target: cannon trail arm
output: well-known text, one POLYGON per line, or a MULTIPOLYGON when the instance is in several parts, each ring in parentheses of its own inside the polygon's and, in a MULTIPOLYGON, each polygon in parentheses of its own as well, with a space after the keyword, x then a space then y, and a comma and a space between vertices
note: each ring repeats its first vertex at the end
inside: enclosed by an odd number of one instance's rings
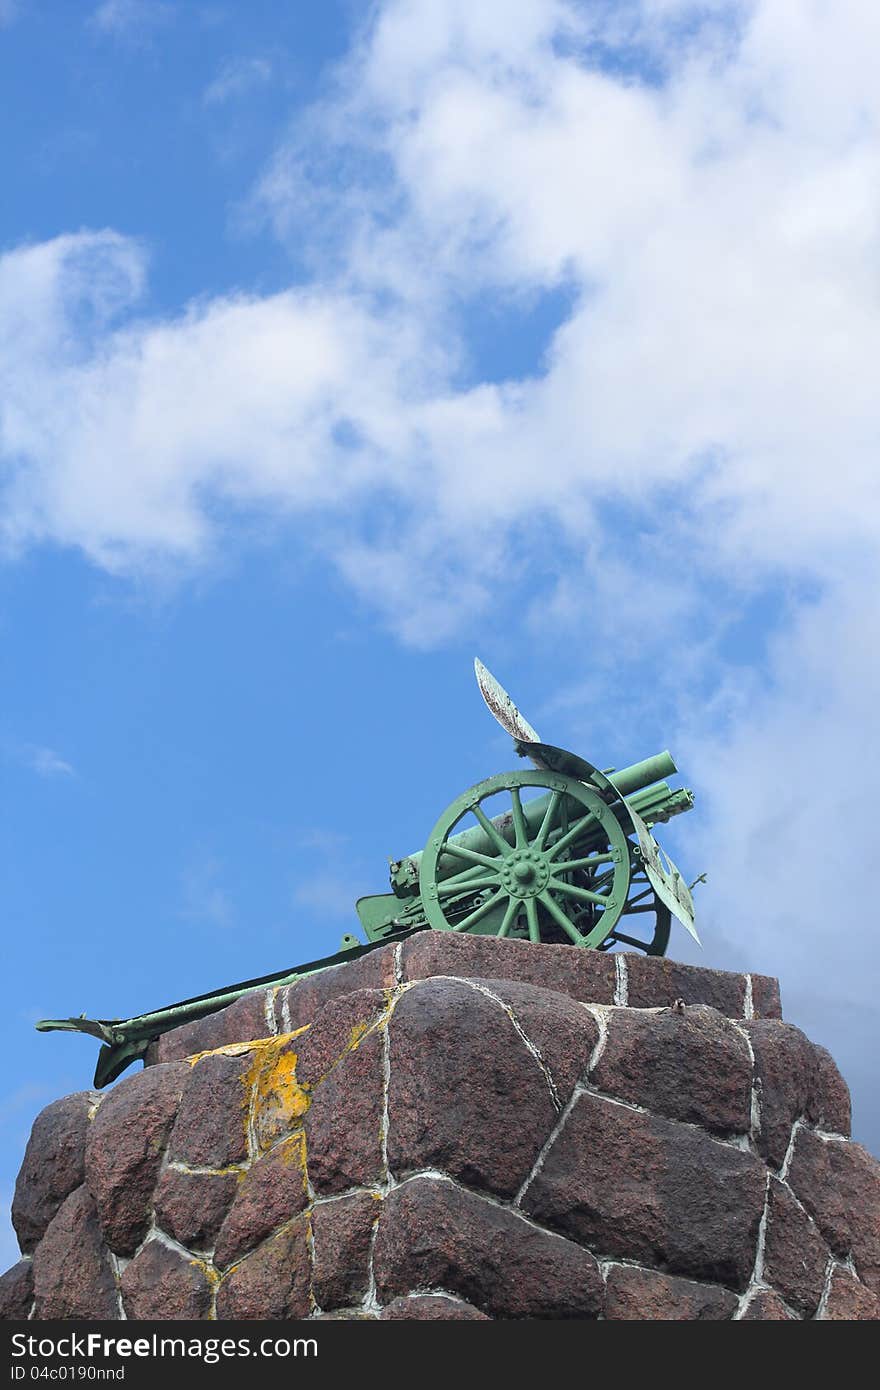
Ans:
POLYGON ((303 977, 357 958, 390 941, 402 940, 423 928, 419 925, 388 934, 382 941, 347 947, 331 956, 299 965, 293 969, 235 984, 217 992, 195 997, 130 1019, 91 1020, 84 1016, 55 1020, 41 1020, 35 1026, 38 1031, 75 1031, 95 1037, 104 1044, 99 1055, 94 1084, 99 1088, 110 1083, 133 1062, 143 1057, 150 1042, 165 1032, 219 1011, 243 996, 262 989, 290 984, 303 977))

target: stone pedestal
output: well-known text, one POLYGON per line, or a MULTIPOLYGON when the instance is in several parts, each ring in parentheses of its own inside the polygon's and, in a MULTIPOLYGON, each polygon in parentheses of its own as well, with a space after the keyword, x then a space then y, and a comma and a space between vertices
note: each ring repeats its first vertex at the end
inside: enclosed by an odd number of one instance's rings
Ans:
POLYGON ((782 1019, 776 982, 636 956, 428 932, 288 987, 260 992, 157 1041, 144 1068, 104 1094, 85 1092, 57 1101, 38 1116, 16 1189, 13 1218, 24 1256, 0 1281, 0 1314, 7 1318, 347 1318, 872 1319, 880 1313, 880 1164, 850 1139, 848 1091, 829 1055, 782 1019))

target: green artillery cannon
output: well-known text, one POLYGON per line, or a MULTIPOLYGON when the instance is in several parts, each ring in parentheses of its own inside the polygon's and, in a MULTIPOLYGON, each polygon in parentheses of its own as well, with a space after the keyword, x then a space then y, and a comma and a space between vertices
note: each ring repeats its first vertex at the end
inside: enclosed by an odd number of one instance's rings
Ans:
POLYGON ((662 956, 667 949, 673 916, 697 939, 691 890, 653 838, 651 827, 693 807, 692 792, 667 785, 677 768, 666 750, 627 768, 601 770, 565 749, 544 742, 481 662, 475 662, 480 691, 495 718, 513 738, 516 754, 532 762, 532 769, 498 774, 468 789, 443 812, 422 849, 390 864, 391 893, 360 898, 355 906, 368 942, 347 934, 338 953, 273 975, 247 981, 128 1020, 91 1020, 84 1017, 39 1022, 37 1029, 88 1032, 102 1042, 94 1085, 110 1083, 163 1032, 216 1011, 255 990, 286 984, 427 929, 559 943, 605 951, 621 948, 662 956))

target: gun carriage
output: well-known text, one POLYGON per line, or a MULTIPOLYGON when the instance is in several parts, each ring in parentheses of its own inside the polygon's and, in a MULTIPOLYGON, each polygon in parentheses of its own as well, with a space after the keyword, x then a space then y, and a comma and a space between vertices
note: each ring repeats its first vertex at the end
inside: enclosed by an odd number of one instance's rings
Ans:
POLYGON ((38 1030, 85 1031, 103 1042, 94 1079, 98 1087, 113 1080, 163 1032, 216 1011, 253 990, 289 983, 425 929, 491 935, 607 951, 621 948, 661 956, 666 950, 674 917, 697 939, 691 890, 652 836, 652 827, 692 808, 694 798, 688 789, 671 789, 666 779, 677 771, 668 750, 625 768, 600 770, 571 751, 543 742, 488 670, 476 661, 477 682, 490 711, 512 737, 516 753, 533 767, 494 775, 468 789, 442 813, 422 849, 390 864, 391 893, 361 897, 355 906, 368 942, 348 934, 337 954, 126 1020, 69 1019, 40 1021, 38 1030))

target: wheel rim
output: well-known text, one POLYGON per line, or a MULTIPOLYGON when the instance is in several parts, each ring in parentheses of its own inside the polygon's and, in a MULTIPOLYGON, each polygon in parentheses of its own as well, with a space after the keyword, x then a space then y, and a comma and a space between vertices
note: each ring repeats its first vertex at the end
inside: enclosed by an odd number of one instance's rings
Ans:
POLYGON ((670 910, 657 896, 643 871, 639 872, 641 863, 635 857, 628 901, 623 911, 606 938, 597 949, 607 951, 619 948, 625 951, 638 951, 653 956, 665 956, 670 936, 672 919, 670 910))
POLYGON ((443 812, 430 836, 420 865, 420 892, 429 924, 436 930, 525 937, 533 941, 566 941, 581 947, 602 947, 625 910, 632 869, 632 847, 615 815, 597 792, 576 779, 550 772, 524 771, 500 774, 473 787, 443 812), (500 830, 482 804, 500 796, 508 800, 500 830), (544 799, 524 801, 522 791, 543 791, 544 799))

